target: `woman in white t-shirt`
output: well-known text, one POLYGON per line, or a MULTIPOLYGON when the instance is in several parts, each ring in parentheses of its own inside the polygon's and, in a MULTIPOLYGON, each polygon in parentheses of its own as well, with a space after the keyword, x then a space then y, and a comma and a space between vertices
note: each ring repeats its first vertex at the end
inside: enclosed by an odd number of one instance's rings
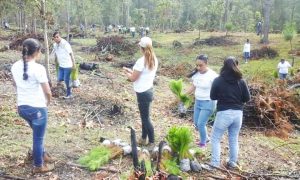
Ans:
POLYGON ((284 60, 286 59, 281 59, 281 61, 279 62, 277 66, 279 74, 279 78, 283 80, 284 78, 285 80, 288 74, 288 68, 292 67, 291 66, 288 61, 284 60))
POLYGON ((196 72, 192 77, 192 85, 187 92, 189 94, 195 93, 195 94, 194 117, 193 115, 194 124, 199 132, 200 137, 200 141, 198 145, 201 148, 206 146, 206 144, 209 140, 208 141, 207 130, 206 125, 209 118, 212 114, 215 109, 216 103, 216 102, 211 100, 210 97, 210 92, 212 84, 215 78, 219 75, 214 71, 209 68, 207 63, 208 59, 207 55, 202 54, 196 57, 196 67, 197 71, 196 72))
POLYGON ((152 44, 152 40, 148 37, 142 37, 139 43, 140 49, 143 54, 143 57, 139 58, 136 62, 132 69, 124 67, 124 69, 129 80, 133 82, 133 87, 137 95, 138 107, 139 107, 140 115, 142 122, 142 136, 138 142, 141 145, 147 145, 147 137, 149 141, 150 149, 154 147, 154 129, 150 119, 150 106, 153 99, 153 83, 156 73, 158 66, 158 61, 153 50, 152 44))
POLYGON ((23 43, 23 52, 22 50, 23 59, 18 61, 14 63, 11 69, 15 86, 17 91, 17 98, 18 112, 21 117, 25 119, 31 128, 33 132, 33 166, 33 173, 41 173, 49 171, 53 169, 53 167, 48 166, 44 163, 52 160, 49 155, 45 153, 44 146, 44 139, 48 117, 47 106, 49 105, 51 98, 51 92, 45 68, 40 64, 35 62, 40 58, 41 50, 41 44, 35 39, 31 39, 26 39, 23 43))

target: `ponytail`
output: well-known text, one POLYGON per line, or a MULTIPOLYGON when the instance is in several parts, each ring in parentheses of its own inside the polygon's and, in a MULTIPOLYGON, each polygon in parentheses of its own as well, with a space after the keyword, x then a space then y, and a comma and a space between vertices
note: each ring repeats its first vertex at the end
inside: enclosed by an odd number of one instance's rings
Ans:
POLYGON ((155 64, 155 56, 152 46, 147 46, 146 48, 142 48, 144 53, 145 61, 145 66, 150 70, 152 70, 154 68, 155 64))
POLYGON ((28 78, 28 72, 27 74, 28 68, 28 64, 27 60, 28 58, 33 56, 34 54, 35 53, 41 50, 41 45, 38 40, 30 38, 28 39, 26 39, 23 43, 22 57, 24 66, 23 69, 23 80, 27 80, 28 78))
POLYGON ((23 48, 22 55, 23 55, 22 57, 24 66, 23 71, 23 80, 27 80, 28 78, 27 69, 28 71, 28 64, 26 59, 28 55, 28 48, 27 46, 23 46, 23 48))

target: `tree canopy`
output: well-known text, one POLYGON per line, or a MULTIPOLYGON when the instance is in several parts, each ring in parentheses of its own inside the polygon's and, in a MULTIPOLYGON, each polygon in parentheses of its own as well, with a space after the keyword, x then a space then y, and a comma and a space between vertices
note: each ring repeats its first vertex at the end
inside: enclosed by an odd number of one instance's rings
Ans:
MULTIPOLYGON (((292 21, 296 24, 300 24, 300 0, 285 0, 284 2, 280 0, 51 0, 46 2, 48 16, 51 17, 52 25, 48 28, 65 28, 68 18, 66 9, 69 8, 70 24, 75 25, 83 24, 87 26, 94 24, 101 26, 106 26, 110 24, 130 26, 148 26, 152 28, 163 30, 174 29, 199 29, 199 19, 201 19, 204 30, 225 30, 226 24, 232 23, 235 31, 254 31, 255 25, 259 20, 265 20, 266 15, 264 6, 270 5, 270 31, 282 31, 285 23, 292 21)), ((0 16, 2 23, 6 21, 19 27, 27 25, 31 26, 36 18, 39 14, 36 4, 39 4, 37 0, 0 0, 0 16)), ((41 22, 37 24, 42 26, 42 20, 36 19, 41 22)), ((300 27, 297 27, 297 31, 300 32, 300 27)))

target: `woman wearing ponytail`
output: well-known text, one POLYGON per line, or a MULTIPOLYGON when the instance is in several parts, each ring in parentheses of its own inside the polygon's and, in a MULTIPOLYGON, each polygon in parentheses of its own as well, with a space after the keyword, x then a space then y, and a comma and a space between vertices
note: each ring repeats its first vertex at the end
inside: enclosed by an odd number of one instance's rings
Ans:
POLYGON ((47 106, 49 105, 51 98, 51 92, 45 68, 40 64, 36 62, 40 57, 41 53, 41 44, 35 39, 28 38, 23 43, 22 59, 14 63, 11 69, 15 86, 17 91, 17 98, 18 112, 21 117, 26 120, 33 132, 33 153, 33 173, 41 173, 49 171, 53 169, 53 167, 47 166, 44 162, 51 162, 52 160, 48 153, 45 152, 44 147, 44 138, 48 117, 47 106))
POLYGON ((133 69, 123 68, 125 71, 129 81, 133 82, 134 91, 135 91, 137 95, 138 107, 140 112, 140 116, 142 121, 142 135, 138 142, 141 145, 149 145, 149 149, 153 150, 152 149, 154 146, 154 129, 150 119, 150 105, 153 99, 153 83, 156 73, 158 66, 158 61, 153 50, 152 44, 152 40, 148 37, 142 37, 139 43, 140 49, 143 55, 141 58, 139 58, 133 67, 133 69), (148 143, 146 142, 148 137, 148 143))

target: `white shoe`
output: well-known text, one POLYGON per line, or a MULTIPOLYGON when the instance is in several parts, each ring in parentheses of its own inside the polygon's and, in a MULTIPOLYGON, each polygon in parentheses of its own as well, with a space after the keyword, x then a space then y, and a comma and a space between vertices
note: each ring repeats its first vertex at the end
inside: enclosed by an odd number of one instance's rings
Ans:
POLYGON ((70 99, 74 97, 71 95, 66 96, 62 97, 65 99, 70 99))

